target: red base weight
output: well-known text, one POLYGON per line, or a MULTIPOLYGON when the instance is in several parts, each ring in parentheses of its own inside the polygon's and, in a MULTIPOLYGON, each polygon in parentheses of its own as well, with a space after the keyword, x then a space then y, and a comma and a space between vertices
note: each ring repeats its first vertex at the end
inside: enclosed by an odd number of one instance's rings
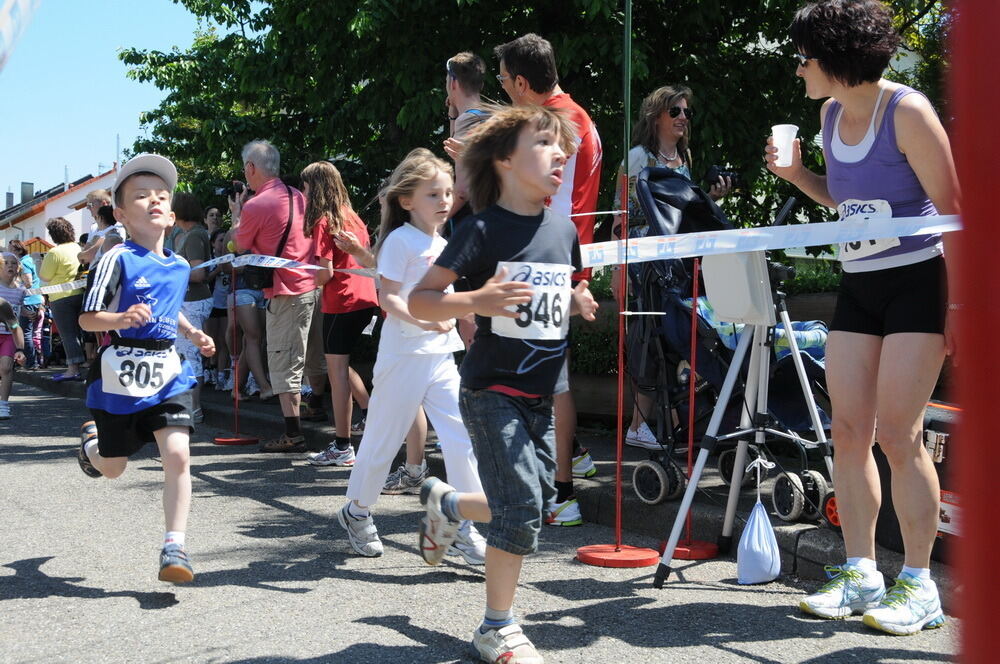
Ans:
POLYGON ((673 554, 673 559, 688 560, 703 560, 712 559, 718 557, 718 546, 714 543, 702 541, 692 540, 685 542, 680 542, 676 547, 673 554))
POLYGON ((232 437, 220 436, 213 439, 214 444, 218 445, 233 446, 241 446, 254 445, 259 443, 259 438, 255 437, 250 437, 236 436, 232 437))
POLYGON ((612 544, 605 545, 590 545, 577 548, 577 558, 580 562, 594 566, 621 568, 633 568, 653 566, 659 563, 660 555, 652 549, 628 546, 623 545, 619 548, 612 544))

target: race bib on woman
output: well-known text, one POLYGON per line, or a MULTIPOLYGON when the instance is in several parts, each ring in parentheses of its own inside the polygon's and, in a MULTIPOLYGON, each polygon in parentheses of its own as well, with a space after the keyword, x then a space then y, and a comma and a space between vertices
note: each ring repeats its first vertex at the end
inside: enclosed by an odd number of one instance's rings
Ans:
MULTIPOLYGON (((847 199, 838 205, 839 221, 851 220, 886 219, 892 217, 892 209, 888 201, 880 199, 868 200, 847 199)), ((843 243, 840 244, 839 259, 844 262, 869 257, 900 245, 900 238, 882 238, 843 243)))
POLYGON ((101 357, 102 385, 105 393, 145 399, 156 394, 181 373, 181 360, 174 347, 164 350, 150 350, 112 345, 104 351, 101 357))
POLYGON ((572 293, 571 278, 574 269, 570 265, 526 262, 499 262, 497 269, 507 268, 508 281, 525 282, 531 286, 533 293, 531 302, 506 308, 517 314, 517 318, 493 317, 491 325, 494 333, 504 337, 528 340, 560 340, 566 338, 572 293))

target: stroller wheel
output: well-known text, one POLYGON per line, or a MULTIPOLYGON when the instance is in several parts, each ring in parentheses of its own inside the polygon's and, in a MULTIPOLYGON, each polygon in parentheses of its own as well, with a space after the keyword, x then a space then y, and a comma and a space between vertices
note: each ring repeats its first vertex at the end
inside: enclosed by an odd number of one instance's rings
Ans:
MULTIPOLYGON (((736 451, 734 447, 721 452, 718 457, 717 462, 717 467, 720 473, 721 478, 727 487, 731 485, 733 472, 735 463, 736 451)), ((754 481, 754 474, 744 472, 742 478, 741 487, 745 488, 751 486, 754 481)), ((759 449, 755 446, 748 446, 746 463, 749 463, 759 455, 759 449)))
POLYGON ((825 477, 819 471, 811 470, 807 470, 802 475, 805 494, 803 516, 806 520, 815 521, 822 519, 823 509, 823 501, 829 490, 825 477))
POLYGON ((679 465, 672 460, 668 460, 663 466, 667 473, 669 481, 666 499, 671 500, 679 498, 684 492, 687 486, 687 478, 679 465))
POLYGON ((822 504, 822 515, 824 520, 829 524, 831 528, 839 532, 841 529, 841 521, 839 515, 835 493, 832 489, 824 497, 822 504))
POLYGON ((781 473, 776 480, 772 492, 772 503, 776 513, 783 521, 794 522, 802 516, 804 507, 803 482, 799 475, 791 473, 781 473))
POLYGON ((658 462, 651 460, 640 461, 635 468, 633 474, 633 488, 639 499, 648 504, 657 504, 667 499, 670 482, 667 470, 658 462))

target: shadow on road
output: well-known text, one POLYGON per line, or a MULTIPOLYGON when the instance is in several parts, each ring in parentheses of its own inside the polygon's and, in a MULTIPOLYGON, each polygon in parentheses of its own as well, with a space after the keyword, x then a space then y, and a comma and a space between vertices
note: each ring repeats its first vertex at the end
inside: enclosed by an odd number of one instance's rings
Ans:
POLYGON ((40 599, 52 597, 67 597, 87 599, 103 599, 117 597, 130 597, 137 601, 140 609, 148 610, 168 608, 178 603, 174 593, 168 592, 109 591, 77 584, 85 579, 81 577, 56 577, 48 575, 41 570, 42 566, 54 558, 51 556, 19 560, 2 565, 15 571, 14 576, 3 576, 0 585, 0 601, 19 599, 40 599))

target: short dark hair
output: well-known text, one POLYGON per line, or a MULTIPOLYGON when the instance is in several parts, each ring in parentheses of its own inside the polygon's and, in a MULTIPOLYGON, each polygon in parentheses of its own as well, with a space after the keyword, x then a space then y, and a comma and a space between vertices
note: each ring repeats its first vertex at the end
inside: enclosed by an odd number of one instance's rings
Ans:
POLYGON ((523 76, 535 93, 546 93, 555 88, 559 81, 554 52, 550 42, 534 33, 529 33, 509 42, 496 47, 493 54, 503 63, 510 77, 523 76))
POLYGON ((173 195, 171 206, 176 218, 188 222, 195 222, 200 224, 204 222, 204 216, 202 208, 196 196, 187 192, 180 192, 173 195))
POLYGON ((46 229, 56 244, 63 244, 75 241, 75 233, 72 224, 63 217, 55 217, 48 220, 46 224, 46 229))
POLYGON ((900 37, 893 26, 891 10, 882 2, 875 0, 824 0, 807 4, 798 10, 789 28, 789 34, 793 44, 800 53, 816 59, 821 70, 832 78, 851 88, 866 82, 878 82, 900 42, 900 37))
POLYGON ((103 205, 98 208, 97 215, 98 220, 104 223, 108 227, 115 225, 116 221, 113 212, 113 207, 110 205, 103 205))
POLYGON ((23 244, 19 239, 14 239, 7 243, 10 250, 12 252, 20 258, 24 257, 28 253, 27 250, 23 244))
POLYGON ((501 194, 501 181, 494 164, 511 156, 516 149, 521 132, 527 127, 532 126, 540 130, 553 130, 558 134, 560 146, 568 157, 575 152, 577 138, 575 126, 563 112, 545 107, 528 105, 520 106, 491 108, 492 114, 487 120, 476 127, 465 137, 466 146, 460 159, 467 176, 470 202, 474 211, 478 212, 496 203, 501 194))
POLYGON ((464 92, 471 95, 480 93, 483 87, 486 68, 482 58, 470 52, 461 52, 449 59, 446 64, 448 75, 455 79, 464 92))

